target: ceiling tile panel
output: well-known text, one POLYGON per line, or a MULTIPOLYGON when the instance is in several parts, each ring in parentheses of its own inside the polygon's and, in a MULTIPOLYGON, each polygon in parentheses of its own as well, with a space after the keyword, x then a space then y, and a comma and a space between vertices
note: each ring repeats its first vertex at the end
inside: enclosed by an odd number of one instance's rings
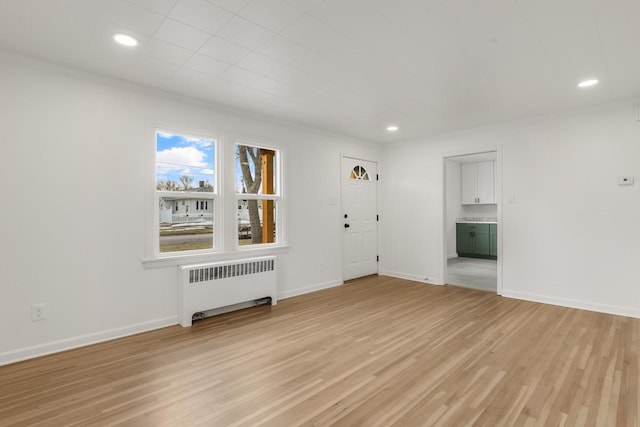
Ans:
POLYGON ((626 23, 635 21, 637 25, 640 18, 640 2, 636 0, 591 0, 595 19, 599 26, 614 26, 620 23, 626 23))
POLYGON ((221 78, 244 86, 251 87, 254 82, 255 83, 265 78, 264 76, 236 66, 231 66, 219 76, 221 78))
POLYGON ((213 37, 207 41, 203 47, 198 52, 216 59, 232 64, 236 63, 252 52, 247 48, 218 37, 213 37))
MULTIPOLYGON (((95 17, 102 17, 108 5, 106 1, 100 0, 51 0, 52 2, 63 5, 74 11, 86 13, 95 17)), ((44 7, 44 2, 40 0, 27 0, 39 7, 44 7)), ((0 3, 6 3, 4 0, 0 3)), ((17 0, 10 0, 15 1, 17 0)))
POLYGON ((106 3, 103 13, 102 18, 119 25, 127 30, 148 35, 153 35, 163 21, 164 16, 149 10, 123 0, 110 0, 104 3, 106 3))
POLYGON ((228 22, 233 16, 233 14, 204 0, 179 0, 171 12, 169 17, 176 20, 209 33, 214 34, 228 22))
POLYGON ((190 58, 194 55, 194 51, 154 38, 151 38, 145 46, 142 51, 143 54, 150 57, 168 62, 178 65, 182 65, 190 58))
POLYGON ((298 19, 305 13, 303 11, 282 0, 259 0, 250 3, 238 12, 239 15, 274 32, 279 32, 298 19))
POLYGON ((211 34, 171 19, 167 18, 162 24, 154 36, 159 39, 179 46, 191 50, 196 51, 204 45, 211 36, 211 34))
MULTIPOLYGON (((131 3, 135 4, 144 8, 155 12, 164 16, 168 15, 177 2, 179 0, 126 0, 131 3)), ((81 0, 79 1, 85 1, 81 0)))
POLYGON ((284 0, 285 2, 298 9, 306 13, 307 12, 311 10, 324 0, 284 0))
POLYGON ((237 13, 239 11, 248 4, 252 0, 206 0, 210 3, 229 11, 233 13, 237 13))
POLYGON ((166 79, 175 73, 179 67, 175 64, 151 57, 145 55, 141 55, 133 62, 131 67, 126 74, 137 75, 150 75, 158 77, 160 79, 166 79))
POLYGON ((240 67, 259 74, 267 75, 274 71, 281 64, 276 61, 264 55, 254 52, 253 52, 248 55, 236 63, 240 67))
POLYGON ((186 62, 184 66, 188 68, 192 69, 211 76, 218 76, 228 69, 231 66, 228 63, 214 59, 205 55, 201 54, 196 54, 186 62))
POLYGON ((219 37, 252 50, 256 48, 271 38, 274 34, 273 32, 246 19, 239 17, 235 17, 225 25, 216 35, 219 37))
POLYGON ((26 17, 30 16, 34 8, 35 0, 4 0, 0 2, 0 15, 5 15, 22 16, 26 17))
POLYGON ((541 1, 517 0, 516 1, 526 22, 536 36, 543 41, 549 41, 558 38, 564 38, 595 30, 596 22, 592 11, 591 0, 556 0, 551 4, 541 1))
POLYGON ((296 69, 286 64, 278 63, 267 76, 273 79, 300 88, 304 88, 313 93, 322 94, 332 90, 337 87, 333 83, 315 76, 306 72, 296 69))

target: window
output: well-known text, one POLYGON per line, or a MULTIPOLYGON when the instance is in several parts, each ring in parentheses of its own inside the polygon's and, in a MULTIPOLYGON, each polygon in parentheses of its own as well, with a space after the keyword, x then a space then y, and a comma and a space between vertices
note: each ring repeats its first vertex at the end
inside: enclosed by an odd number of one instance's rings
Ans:
POLYGON ((205 258, 213 254, 223 254, 254 249, 258 252, 270 252, 273 248, 284 245, 283 209, 281 176, 282 152, 277 148, 251 143, 242 143, 232 140, 227 141, 209 136, 162 130, 155 130, 155 188, 148 190, 153 191, 154 209, 153 221, 149 226, 154 239, 147 244, 151 262, 172 263, 184 263, 184 257, 205 258))
POLYGON ((235 173, 236 187, 238 242, 238 246, 278 243, 279 239, 276 225, 278 216, 278 205, 281 199, 279 185, 279 156, 277 150, 250 145, 236 144, 235 149, 236 162, 235 173))
POLYGON ((211 139, 158 131, 156 135, 156 204, 158 208, 158 253, 210 250, 214 248, 214 204, 217 199, 216 188, 216 141, 211 139))
POLYGON ((350 174, 350 179, 355 180, 369 180, 368 172, 366 171, 364 167, 358 165, 354 167, 350 174))

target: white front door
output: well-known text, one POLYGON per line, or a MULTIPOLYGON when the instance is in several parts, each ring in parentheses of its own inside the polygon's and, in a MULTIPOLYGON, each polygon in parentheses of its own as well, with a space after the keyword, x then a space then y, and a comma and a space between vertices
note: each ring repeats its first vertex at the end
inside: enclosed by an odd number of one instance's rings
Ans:
POLYGON ((377 257, 377 163, 347 157, 343 157, 341 167, 342 213, 344 270, 343 279, 346 280, 378 273, 377 257))

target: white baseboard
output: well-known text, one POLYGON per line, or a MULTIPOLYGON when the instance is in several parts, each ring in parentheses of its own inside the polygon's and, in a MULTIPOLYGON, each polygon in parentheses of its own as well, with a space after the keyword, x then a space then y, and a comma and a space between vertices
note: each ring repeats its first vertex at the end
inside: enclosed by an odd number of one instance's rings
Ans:
MULTIPOLYGON (((41 344, 1 353, 0 354, 0 366, 64 351, 86 346, 157 329, 178 324, 178 315, 124 327, 41 344)), ((278 299, 284 299, 320 290, 342 285, 343 281, 339 280, 314 285, 283 292, 278 294, 278 299)), ((217 310, 207 311, 207 315, 221 314, 236 309, 249 307, 255 305, 252 303, 242 303, 235 306, 222 308, 217 310)))
POLYGON ((342 285, 344 281, 339 280, 335 281, 332 281, 296 289, 282 292, 278 294, 278 299, 284 299, 305 294, 342 285))
POLYGON ((425 280, 425 276, 412 275, 393 271, 383 270, 378 274, 382 275, 398 278, 407 280, 436 285, 443 285, 442 281, 436 277, 430 276, 425 280))
POLYGON ((165 327, 175 325, 179 322, 177 316, 172 316, 167 318, 146 322, 115 329, 100 332, 42 344, 11 351, 0 353, 0 366, 63 351, 124 337, 165 327))
POLYGON ((640 318, 640 310, 636 308, 616 306, 588 302, 584 301, 546 296, 504 289, 503 288, 501 296, 528 301, 548 304, 591 311, 636 318, 640 318))
POLYGON ((458 256, 458 254, 456 253, 452 253, 447 255, 447 259, 457 258, 458 256))

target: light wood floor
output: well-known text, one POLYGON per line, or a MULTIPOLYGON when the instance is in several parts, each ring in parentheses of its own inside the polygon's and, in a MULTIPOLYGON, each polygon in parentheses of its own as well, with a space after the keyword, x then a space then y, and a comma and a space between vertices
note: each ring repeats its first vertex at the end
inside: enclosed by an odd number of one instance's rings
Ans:
POLYGON ((276 307, 264 306, 207 319, 186 330, 177 326, 11 365, 0 367, 0 426, 26 425, 227 426, 265 425, 270 426, 441 426, 638 426, 639 403, 639 368, 640 320, 502 298, 486 292, 448 286, 439 287, 383 277, 370 277, 328 290, 280 301, 276 307))

